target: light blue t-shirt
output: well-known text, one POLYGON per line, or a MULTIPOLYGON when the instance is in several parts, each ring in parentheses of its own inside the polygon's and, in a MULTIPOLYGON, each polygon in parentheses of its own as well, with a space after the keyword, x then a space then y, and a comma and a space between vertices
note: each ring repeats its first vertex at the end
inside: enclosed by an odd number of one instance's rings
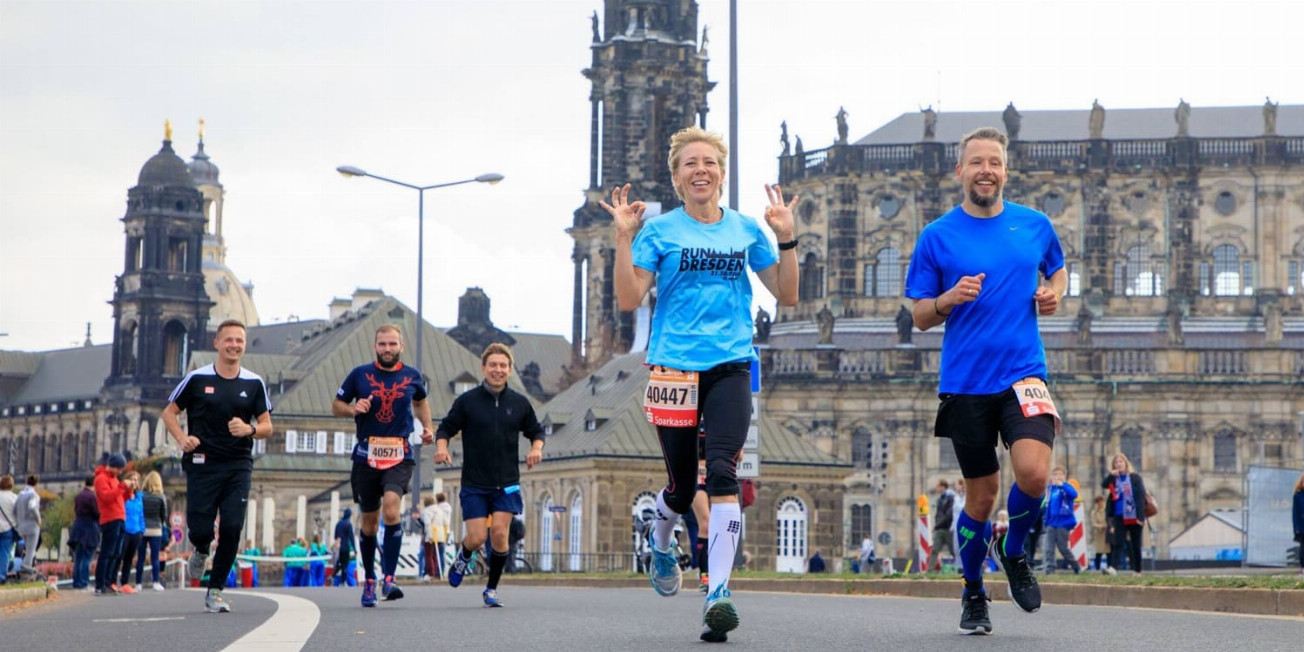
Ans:
POLYGON ((1031 376, 1046 380, 1045 353, 1038 327, 1036 302, 1032 299, 1042 278, 1048 278, 1065 265, 1060 244, 1049 218, 1041 212, 1006 201, 1002 212, 993 218, 975 218, 958 206, 924 228, 914 248, 906 280, 906 297, 912 299, 936 298, 954 286, 962 276, 986 273, 978 300, 953 307, 945 325, 940 372, 939 393, 994 394, 1009 389, 1014 382, 1031 376))
POLYGON ((753 320, 751 315, 752 289, 746 270, 759 271, 778 263, 777 252, 755 220, 723 207, 723 219, 713 224, 704 224, 687 215, 681 207, 663 215, 649 219, 641 228, 632 245, 632 264, 656 274, 657 301, 653 313, 647 363, 690 371, 704 371, 725 363, 751 360, 754 356, 752 349, 753 320))

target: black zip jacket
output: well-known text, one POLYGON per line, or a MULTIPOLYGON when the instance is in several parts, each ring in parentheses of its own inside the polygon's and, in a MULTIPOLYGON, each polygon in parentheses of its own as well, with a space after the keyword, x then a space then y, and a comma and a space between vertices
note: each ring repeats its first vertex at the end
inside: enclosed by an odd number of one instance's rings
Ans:
POLYGON ((532 442, 544 440, 544 434, 529 399, 506 386, 497 398, 482 384, 457 397, 437 429, 436 439, 449 440, 459 433, 463 434, 462 486, 486 489, 499 489, 520 483, 518 433, 532 442))

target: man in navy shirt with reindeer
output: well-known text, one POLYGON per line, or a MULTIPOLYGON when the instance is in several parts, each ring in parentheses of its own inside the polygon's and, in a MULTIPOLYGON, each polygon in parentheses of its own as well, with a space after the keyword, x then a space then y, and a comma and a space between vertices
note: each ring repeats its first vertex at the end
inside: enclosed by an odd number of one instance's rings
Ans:
POLYGON ((376 361, 353 369, 341 385, 332 404, 332 413, 338 417, 353 417, 357 426, 357 439, 352 454, 351 487, 361 514, 359 550, 365 574, 362 607, 374 607, 377 602, 375 564, 379 521, 382 514, 386 525, 383 546, 381 595, 388 601, 403 598, 403 593, 394 580, 402 538, 400 503, 410 484, 415 462, 409 437, 413 429, 413 414, 420 421, 422 429, 421 441, 426 445, 433 444, 433 430, 426 389, 420 371, 400 361, 403 348, 402 332, 397 325, 385 324, 377 329, 374 346, 376 361))

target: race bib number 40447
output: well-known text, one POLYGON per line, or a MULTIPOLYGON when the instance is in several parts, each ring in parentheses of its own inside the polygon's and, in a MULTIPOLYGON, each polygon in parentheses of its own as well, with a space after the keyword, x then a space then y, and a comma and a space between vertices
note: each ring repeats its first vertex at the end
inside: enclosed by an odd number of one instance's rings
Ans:
POLYGON ((1037 378, 1027 378, 1013 384, 1012 388, 1015 392, 1022 412, 1025 417, 1030 418, 1041 415, 1049 415, 1053 418, 1055 426, 1055 434, 1059 436, 1062 426, 1062 421, 1045 382, 1037 378))
POLYGON ((644 407, 648 422, 656 426, 673 427, 693 427, 697 425, 699 373, 691 371, 683 371, 655 365, 651 367, 651 373, 645 396, 644 407))

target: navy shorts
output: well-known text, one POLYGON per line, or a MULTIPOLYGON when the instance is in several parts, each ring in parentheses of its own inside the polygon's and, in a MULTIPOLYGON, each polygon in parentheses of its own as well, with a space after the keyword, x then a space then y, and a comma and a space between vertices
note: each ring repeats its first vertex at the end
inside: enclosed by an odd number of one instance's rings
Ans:
POLYGON ((999 440, 1007 449, 1016 441, 1022 439, 1034 439, 1052 447, 1055 435, 1054 418, 1047 414, 1025 417, 1012 388, 999 393, 982 395, 958 394, 942 394, 935 427, 935 436, 951 439, 964 478, 980 478, 996 473, 1000 468, 995 449, 999 440))
POLYGON ((523 513, 523 502, 518 484, 500 489, 491 488, 463 487, 459 493, 459 497, 463 521, 468 520, 488 517, 495 512, 507 512, 518 515, 523 513))

